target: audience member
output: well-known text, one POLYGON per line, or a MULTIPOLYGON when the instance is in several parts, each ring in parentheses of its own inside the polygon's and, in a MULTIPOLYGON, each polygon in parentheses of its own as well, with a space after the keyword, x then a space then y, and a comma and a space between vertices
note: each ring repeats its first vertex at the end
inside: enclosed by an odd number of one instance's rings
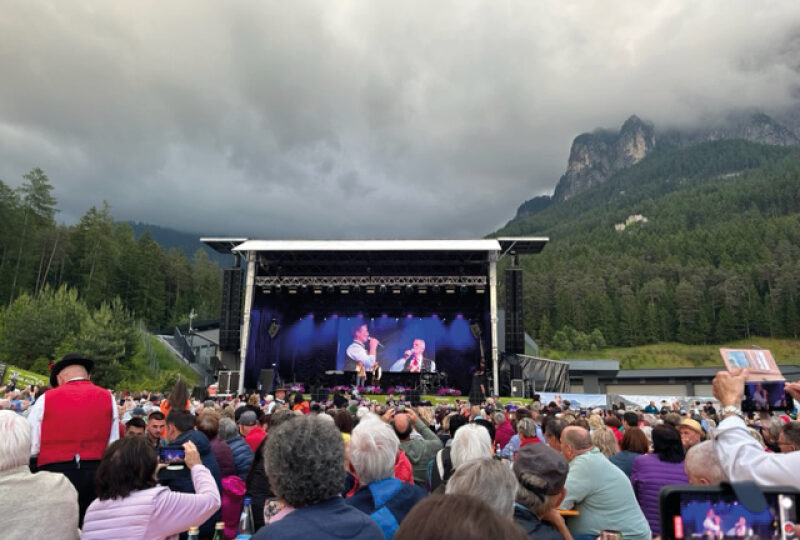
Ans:
POLYGON ((78 494, 74 486, 65 475, 53 472, 42 471, 32 475, 28 466, 31 453, 31 427, 24 417, 12 411, 0 411, 0 497, 6 509, 1 513, 3 536, 7 538, 63 538, 73 540, 79 539, 78 521, 79 517, 78 494))
POLYGON ((545 430, 545 442, 553 449, 560 452, 561 451, 560 440, 562 432, 569 425, 565 420, 558 418, 554 418, 547 422, 545 430))
POLYGON ((271 430, 264 447, 265 469, 272 489, 283 505, 293 508, 291 512, 259 530, 252 538, 273 540, 290 539, 331 539, 378 540, 384 538, 381 528, 366 514, 346 504, 339 494, 345 479, 344 461, 344 441, 333 423, 327 422, 314 415, 306 415, 284 423, 271 430))
POLYGON ((785 453, 794 452, 800 450, 800 422, 796 421, 792 421, 785 424, 781 427, 781 431, 778 440, 778 444, 781 453, 785 453))
POLYGON ((492 454, 491 440, 488 432, 483 425, 475 423, 471 423, 464 426, 458 430, 452 444, 450 457, 452 462, 453 471, 457 471, 461 465, 475 459, 491 458, 492 454))
POLYGON ((457 494, 470 495, 482 500, 488 504, 500 514, 511 518, 514 513, 514 500, 517 489, 517 480, 505 461, 485 458, 472 460, 461 465, 451 478, 446 487, 446 494, 457 494))
POLYGON ((632 411, 624 412, 623 419, 623 426, 625 431, 639 426, 640 419, 638 414, 632 411))
POLYGON ((426 496, 425 491, 416 485, 405 483, 394 477, 394 470, 397 453, 399 449, 399 440, 391 427, 375 416, 364 418, 353 431, 350 440, 349 459, 361 486, 346 502, 370 516, 378 523, 387 539, 391 539, 399 525, 414 505, 426 496))
POLYGON ((429 491, 440 493, 444 491, 444 486, 454 471, 451 458, 452 443, 458 430, 468 423, 467 419, 463 416, 459 414, 450 415, 449 426, 449 433, 450 437, 444 447, 435 456, 429 477, 427 482, 429 491))
POLYGON ((242 435, 245 441, 255 453, 261 442, 266 436, 266 432, 258 424, 258 419, 256 413, 248 410, 243 412, 240 416, 237 422, 240 434, 242 435))
POLYGON ((685 451, 702 441, 704 438, 704 433, 701 424, 695 420, 688 418, 684 418, 678 426, 683 447, 685 451))
MULTIPOLYGON (((716 447, 722 468, 729 480, 734 482, 751 481, 764 486, 788 486, 800 488, 800 480, 796 472, 800 469, 800 452, 794 452, 775 454, 766 452, 749 434, 740 409, 744 391, 745 373, 741 370, 730 371, 721 371, 714 377, 712 386, 714 395, 720 403, 722 420, 716 430, 716 447)), ((796 401, 800 401, 800 382, 785 384, 785 389, 796 401)))
POLYGON ((146 429, 146 424, 141 417, 133 417, 125 423, 125 436, 144 436, 146 429))
POLYGON ((684 453, 681 434, 671 425, 666 424, 654 427, 652 433, 654 450, 653 454, 647 454, 637 457, 633 462, 630 480, 640 506, 650 525, 651 531, 654 536, 658 536, 660 532, 659 494, 663 486, 673 484, 687 484, 688 480, 683 465, 684 453))
POLYGON ((432 495, 415 506, 401 525, 394 537, 395 540, 440 540, 444 538, 464 540, 525 540, 527 537, 520 527, 507 518, 499 514, 483 501, 471 496, 459 495, 432 495))
MULTIPOLYGON (((199 454, 201 461, 211 474, 215 482, 218 493, 222 493, 221 484, 221 473, 207 437, 201 432, 194 429, 195 421, 194 415, 185 410, 172 410, 166 418, 167 439, 170 446, 182 446, 187 442, 192 442, 199 454)), ((158 483, 174 491, 184 493, 195 493, 195 486, 190 472, 185 467, 176 469, 168 468, 163 468, 158 471, 158 483)), ((199 527, 201 535, 210 537, 213 532, 215 522, 219 520, 220 513, 216 512, 199 527)))
POLYGON ((166 422, 165 415, 157 409, 149 414, 146 426, 146 437, 151 446, 155 449, 166 444, 166 440, 162 436, 166 428, 166 422))
POLYGON ((218 437, 219 431, 219 415, 211 409, 204 409, 204 413, 196 418, 196 429, 205 435, 209 441, 210 446, 219 467, 221 478, 229 476, 235 476, 237 472, 232 451, 229 445, 227 444, 218 437))
POLYGON ((68 354, 53 366, 50 375, 51 389, 35 401, 27 418, 31 426, 31 455, 37 457, 38 469, 65 474, 78 491, 79 521, 81 525, 86 510, 95 497, 94 476, 106 447, 119 438, 119 421, 114 397, 110 392, 91 383, 89 375, 93 367, 93 361, 78 354, 68 354))
POLYGON ((499 446, 501 450, 506 446, 515 433, 514 429, 504 413, 502 412, 495 412, 493 418, 495 425, 495 438, 493 444, 499 446))
POLYGON ((723 471, 717 453, 714 441, 704 441, 690 448, 685 457, 684 464, 686 475, 690 484, 697 485, 717 485, 724 481, 727 481, 727 477, 723 471))
POLYGON ((127 437, 112 444, 105 452, 96 476, 98 497, 87 510, 82 536, 84 540, 115 538, 164 538, 178 534, 214 515, 220 506, 220 496, 214 477, 202 462, 196 446, 190 440, 182 444, 185 450, 185 466, 190 468, 193 493, 181 493, 172 491, 167 487, 157 485, 155 475, 158 463, 156 454, 144 437, 127 437))
POLYGON ((612 429, 607 427, 602 427, 591 433, 592 442, 601 452, 605 457, 609 458, 613 456, 617 453, 618 449, 617 439, 612 429))
POLYGON ((233 457, 236 473, 242 480, 246 480, 247 474, 252 463, 254 454, 251 448, 239 434, 235 422, 231 418, 223 417, 219 419, 219 428, 218 437, 229 446, 233 457))
MULTIPOLYGON (((500 456, 504 458, 510 458, 520 449, 520 438, 517 432, 511 438, 506 446, 502 448, 500 456)), ((518 426, 520 421, 525 418, 532 418, 532 412, 526 408, 519 408, 514 412, 516 424, 518 426)))
POLYGON ((414 483, 423 488, 426 483, 428 463, 442 447, 441 441, 418 417, 412 409, 407 409, 407 412, 394 414, 394 409, 390 408, 384 416, 384 420, 388 420, 393 413, 394 415, 391 423, 400 441, 400 447, 404 452, 412 466, 414 483), (410 438, 414 428, 421 435, 421 439, 410 438))
POLYGON ((649 446, 649 442, 641 428, 633 427, 626 430, 622 440, 622 450, 609 458, 611 462, 618 466, 630 478, 632 465, 634 460, 641 455, 648 453, 649 446))
POLYGON ((564 509, 576 508, 581 514, 570 518, 567 523, 573 536, 578 540, 585 538, 596 538, 604 530, 620 530, 626 539, 650 540, 651 536, 649 525, 637 503, 630 481, 620 469, 609 461, 592 443, 590 434, 583 428, 571 426, 563 430, 561 442, 562 451, 570 466, 566 482, 566 495, 561 505, 564 509))
POLYGON ((565 487, 569 466, 565 458, 560 452, 542 445, 530 445, 520 450, 514 463, 513 469, 518 483, 514 511, 514 519, 525 531, 531 539, 550 540, 571 539, 571 533, 567 528, 563 518, 558 514, 557 509, 566 495, 565 487))

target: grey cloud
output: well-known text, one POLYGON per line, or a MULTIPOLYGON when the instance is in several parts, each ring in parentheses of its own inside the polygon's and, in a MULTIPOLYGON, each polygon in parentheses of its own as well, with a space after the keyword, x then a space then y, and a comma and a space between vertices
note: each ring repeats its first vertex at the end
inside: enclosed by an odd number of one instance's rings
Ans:
POLYGON ((6 3, 0 21, 0 177, 13 184, 30 168, 41 165, 54 181, 64 220, 75 220, 91 205, 108 199, 116 216, 206 233, 278 237, 463 237, 483 235, 509 219, 522 200, 551 191, 565 166, 572 137, 598 126, 617 128, 632 112, 663 127, 683 127, 724 117, 732 109, 760 108, 770 112, 796 106, 800 84, 800 4, 792 0, 761 5, 742 0, 695 3, 666 0, 646 3, 482 1, 246 2, 51 3, 34 0, 6 3))

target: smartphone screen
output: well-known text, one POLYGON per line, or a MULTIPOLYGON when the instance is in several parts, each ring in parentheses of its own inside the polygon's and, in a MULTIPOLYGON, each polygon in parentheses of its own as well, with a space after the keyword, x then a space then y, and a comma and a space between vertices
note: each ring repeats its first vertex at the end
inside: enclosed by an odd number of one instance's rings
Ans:
POLYGON ((181 464, 185 463, 185 450, 182 448, 163 447, 159 449, 159 462, 172 465, 181 464))
POLYGON ((764 512, 754 513, 738 502, 732 494, 716 493, 702 493, 694 491, 679 493, 679 515, 674 515, 672 521, 674 539, 690 538, 751 538, 774 539, 795 539, 794 529, 797 515, 795 495, 772 493, 765 493, 768 505, 764 512))
POLYGON ((794 407, 793 400, 785 391, 785 381, 751 381, 745 383, 744 393, 744 397, 741 408, 743 412, 778 411, 791 411, 794 407))

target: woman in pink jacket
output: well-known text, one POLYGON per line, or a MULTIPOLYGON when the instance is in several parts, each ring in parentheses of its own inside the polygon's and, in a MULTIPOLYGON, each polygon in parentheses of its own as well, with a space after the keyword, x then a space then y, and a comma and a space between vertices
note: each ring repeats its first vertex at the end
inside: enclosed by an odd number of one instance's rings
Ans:
POLYGON ((131 436, 116 441, 106 449, 96 475, 96 492, 98 497, 89 506, 84 521, 82 539, 106 539, 110 538, 151 539, 177 538, 178 534, 204 522, 220 507, 220 496, 212 475, 202 463, 196 447, 192 442, 185 442, 185 466, 189 468, 195 490, 194 494, 172 492, 166 487, 158 486, 156 480, 157 456, 145 437, 131 436))

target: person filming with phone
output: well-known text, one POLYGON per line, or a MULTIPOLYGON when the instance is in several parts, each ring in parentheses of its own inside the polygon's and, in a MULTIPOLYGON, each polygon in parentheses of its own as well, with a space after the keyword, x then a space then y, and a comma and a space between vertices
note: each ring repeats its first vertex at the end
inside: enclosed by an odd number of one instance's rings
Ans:
MULTIPOLYGON (((800 490, 800 452, 777 453, 767 453, 748 432, 741 408, 744 395, 747 370, 733 368, 729 371, 720 371, 713 380, 713 394, 719 401, 722 408, 720 415, 722 419, 716 430, 716 447, 721 466, 728 477, 734 482, 751 481, 763 486, 790 486, 800 490)), ((800 382, 785 383, 785 391, 796 400, 800 400, 800 382)))
POLYGON ((124 538, 163 538, 175 535, 209 518, 220 506, 220 495, 211 472, 204 466, 196 446, 190 440, 182 444, 183 462, 190 471, 194 493, 178 493, 156 483, 155 477, 156 469, 165 466, 159 464, 156 453, 144 437, 126 437, 112 444, 105 452, 96 474, 97 498, 90 504, 85 517, 82 538, 87 539, 124 538))

